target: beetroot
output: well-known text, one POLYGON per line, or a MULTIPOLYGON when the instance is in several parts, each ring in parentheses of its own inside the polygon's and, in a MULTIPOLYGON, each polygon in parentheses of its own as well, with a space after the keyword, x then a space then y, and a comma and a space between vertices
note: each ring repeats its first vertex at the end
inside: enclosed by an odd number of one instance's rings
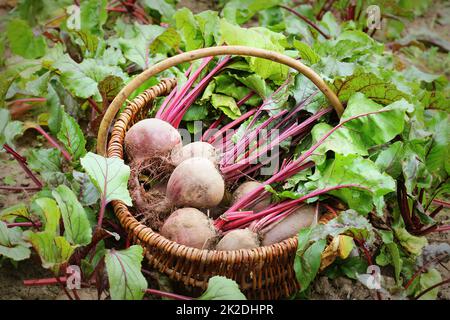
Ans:
POLYGON ((168 123, 159 119, 152 118, 142 120, 133 125, 127 132, 125 138, 125 149, 130 159, 137 160, 148 158, 159 155, 167 155, 175 148, 182 148, 181 137, 178 131, 168 123))
POLYGON ((216 232, 211 222, 205 214, 194 208, 183 208, 175 211, 168 217, 161 229, 160 234, 168 239, 187 246, 201 249, 208 248, 211 240, 215 237, 216 232))
POLYGON ((166 191, 168 199, 176 206, 182 206, 200 208, 211 208, 216 206, 221 202, 224 195, 225 185, 223 178, 212 162, 207 159, 195 157, 186 160, 177 166, 171 175, 168 182, 166 191))
POLYGON ((298 209, 281 220, 261 230, 260 235, 262 235, 262 244, 263 246, 274 244, 296 235, 297 235, 300 230, 311 225, 317 221, 316 210, 314 206, 309 205, 305 205, 298 209))
MULTIPOLYGON (((243 183, 234 191, 232 200, 232 204, 236 203, 242 198, 249 193, 255 189, 261 186, 261 183, 260 183, 256 181, 248 181, 243 183)), ((256 212, 266 209, 269 205, 271 201, 270 197, 266 197, 253 205, 247 208, 244 209, 249 210, 256 212)))
POLYGON ((246 228, 247 229, 238 229, 228 232, 219 242, 216 247, 216 250, 223 250, 221 251, 244 249, 250 249, 255 248, 259 246, 259 242, 257 234, 246 228))
POLYGON ((174 166, 178 166, 182 162, 187 159, 195 157, 199 157, 208 159, 215 165, 218 163, 219 157, 218 151, 211 144, 204 142, 198 141, 186 145, 180 149, 178 148, 173 150, 171 158, 174 166))

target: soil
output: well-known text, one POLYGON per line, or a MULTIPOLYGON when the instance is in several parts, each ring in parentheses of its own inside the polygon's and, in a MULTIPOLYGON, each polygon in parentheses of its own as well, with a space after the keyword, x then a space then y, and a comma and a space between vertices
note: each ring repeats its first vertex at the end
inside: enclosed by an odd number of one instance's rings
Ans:
POLYGON ((19 262, 17 267, 6 261, 0 268, 0 300, 54 300, 63 291, 57 286, 43 286, 27 287, 23 285, 23 280, 34 279, 49 278, 53 275, 47 270, 42 268, 38 259, 30 259, 25 261, 19 262))

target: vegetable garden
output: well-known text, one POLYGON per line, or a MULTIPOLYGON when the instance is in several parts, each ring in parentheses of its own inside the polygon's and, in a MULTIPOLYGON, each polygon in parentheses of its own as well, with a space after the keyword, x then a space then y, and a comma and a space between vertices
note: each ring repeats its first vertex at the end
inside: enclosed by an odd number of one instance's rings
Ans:
POLYGON ((448 123, 450 62, 449 4, 445 2, 388 0, 372 1, 352 0, 287 1, 225 0, 206 2, 167 0, 99 0, 17 0, 1 4, 0 66, 0 299, 102 299, 125 300, 155 299, 206 300, 235 299, 449 299, 449 258, 450 252, 448 123))

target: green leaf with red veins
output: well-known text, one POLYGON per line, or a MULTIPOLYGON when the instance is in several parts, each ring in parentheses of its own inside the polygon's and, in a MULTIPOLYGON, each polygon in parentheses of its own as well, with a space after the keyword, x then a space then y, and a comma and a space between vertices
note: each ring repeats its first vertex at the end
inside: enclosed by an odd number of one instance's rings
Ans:
POLYGON ((130 167, 124 164, 124 160, 117 158, 106 158, 96 154, 89 152, 81 160, 81 164, 93 183, 100 192, 102 200, 107 204, 113 200, 122 200, 127 206, 132 206, 132 201, 128 189, 128 181, 130 173, 130 167))
POLYGON ((60 211, 55 200, 46 197, 42 197, 35 200, 35 202, 41 211, 42 215, 45 220, 45 227, 44 231, 50 233, 55 234, 59 233, 59 223, 61 215, 60 211))
POLYGON ((358 92, 352 95, 348 101, 348 104, 341 118, 341 122, 351 117, 361 114, 373 112, 380 110, 385 110, 387 111, 355 119, 345 124, 346 127, 359 133, 361 140, 368 147, 381 144, 388 142, 404 131, 406 111, 411 109, 413 106, 403 99, 392 103, 385 107, 383 107, 365 96, 364 94, 358 92))
POLYGON ((297 252, 294 262, 294 268, 296 276, 301 288, 300 293, 306 290, 314 279, 318 273, 321 261, 321 256, 324 249, 327 243, 325 239, 320 240, 315 242, 308 247, 306 249, 304 252, 297 252))
POLYGON ((86 245, 90 243, 92 238, 92 230, 88 218, 84 209, 71 189, 64 185, 61 185, 52 191, 52 195, 56 200, 60 209, 64 225, 64 236, 72 245, 86 245))
POLYGON ((211 103, 214 108, 220 110, 231 119, 235 119, 239 117, 241 114, 241 112, 235 101, 232 97, 220 94, 212 94, 211 97, 211 103))
POLYGON ((86 99, 90 97, 94 97, 94 100, 99 101, 102 99, 97 86, 100 81, 110 75, 115 75, 125 80, 129 79, 119 66, 113 66, 105 65, 101 60, 93 59, 85 59, 79 64, 73 61, 66 53, 55 62, 54 67, 60 70, 61 74, 60 78, 63 85, 72 92, 75 96, 86 99))
POLYGON ((361 92, 368 98, 383 105, 387 105, 398 100, 411 98, 407 94, 399 90, 396 85, 392 81, 392 77, 385 76, 387 77, 378 76, 373 73, 367 72, 364 68, 360 67, 350 76, 334 79, 331 87, 342 102, 346 102, 356 92, 361 92))
POLYGON ((85 144, 86 146, 86 140, 84 136, 83 132, 78 124, 73 117, 64 112, 62 118, 60 130, 57 135, 57 137, 63 144, 66 150, 73 156, 73 161, 77 160, 81 157, 86 153, 85 144))
POLYGON ((355 210, 362 214, 366 214, 371 211, 375 204, 378 213, 382 215, 382 209, 384 206, 384 195, 394 191, 396 186, 394 179, 385 173, 380 172, 377 166, 371 161, 360 156, 350 154, 345 156, 335 153, 335 159, 327 159, 325 163, 316 170, 315 174, 309 178, 313 181, 306 184, 307 189, 319 189, 344 184, 356 184, 366 189, 352 188, 348 188, 332 191, 331 194, 339 198, 348 204, 350 208, 355 210))
POLYGON ((143 297, 145 289, 147 289, 147 282, 141 271, 141 265, 143 258, 143 248, 138 245, 133 245, 127 249, 119 251, 112 249, 107 251, 105 257, 106 268, 108 276, 110 288, 109 289, 112 300, 139 300, 143 297))

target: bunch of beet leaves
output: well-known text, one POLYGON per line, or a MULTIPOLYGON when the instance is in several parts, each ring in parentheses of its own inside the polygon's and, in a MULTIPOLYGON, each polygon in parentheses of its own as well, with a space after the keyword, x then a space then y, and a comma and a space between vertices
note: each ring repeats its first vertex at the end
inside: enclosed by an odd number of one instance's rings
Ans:
MULTIPOLYGON (((59 284, 71 299, 80 299, 81 290, 67 291, 65 284, 79 274, 83 288, 93 286, 113 299, 142 299, 147 292, 177 299, 187 298, 160 291, 160 275, 142 268, 142 247, 131 244, 108 204, 113 200, 122 200, 143 222, 159 230, 170 215, 181 208, 194 208, 189 213, 204 222, 205 234, 219 242, 233 232, 250 234, 249 246, 271 244, 297 234, 300 243, 294 266, 301 289, 296 297, 305 298, 317 274, 333 277, 344 276, 364 283, 368 265, 387 267, 394 281, 378 290, 378 298, 437 298, 438 286, 449 282, 441 276, 436 266, 448 258, 449 246, 428 244, 426 235, 450 230, 441 217, 448 205, 448 80, 439 69, 420 70, 419 58, 426 56, 440 66, 443 56, 434 48, 424 50, 396 42, 402 26, 388 21, 387 46, 372 37, 383 32, 366 28, 363 5, 344 5, 338 0, 296 5, 287 2, 227 1, 221 12, 209 11, 194 14, 186 8, 176 10, 170 1, 58 1, 48 7, 30 0, 19 2, 1 22, 5 31, 0 37, 2 74, 0 90, 0 142, 5 168, 20 167, 28 178, 22 179, 2 169, 1 195, 25 194, 25 200, 6 204, 0 213, 0 263, 19 263, 37 254, 43 266, 55 274, 54 278, 27 281, 27 285, 59 284), (155 158, 132 159, 131 152, 125 162, 93 154, 99 122, 112 99, 129 80, 149 66, 179 52, 217 45, 246 45, 280 52, 299 59, 320 74, 346 107, 339 119, 323 95, 307 78, 269 60, 231 56, 211 57, 179 66, 149 79, 129 97, 129 101, 164 77, 177 77, 177 87, 166 97, 159 99, 147 118, 187 132, 190 140, 202 146, 199 158, 195 147, 182 148, 179 140, 155 158), (179 183, 171 176, 182 171, 185 160, 216 177, 218 197, 208 198, 209 204, 181 202, 179 183), (241 25, 258 16, 259 27, 246 28, 241 25), (264 170, 278 158, 279 162, 271 171, 264 170), (398 62, 406 56, 406 66, 398 62)), ((221 277, 210 280, 210 292, 228 292, 223 298, 242 298, 235 283, 221 277)), ((428 7, 412 8, 403 3, 391 14, 420 15, 428 7)), ((223 251, 235 246, 236 241, 224 241, 223 251)), ((210 300, 216 295, 206 292, 202 297, 210 300)), ((446 45, 438 42, 441 51, 446 45)))

